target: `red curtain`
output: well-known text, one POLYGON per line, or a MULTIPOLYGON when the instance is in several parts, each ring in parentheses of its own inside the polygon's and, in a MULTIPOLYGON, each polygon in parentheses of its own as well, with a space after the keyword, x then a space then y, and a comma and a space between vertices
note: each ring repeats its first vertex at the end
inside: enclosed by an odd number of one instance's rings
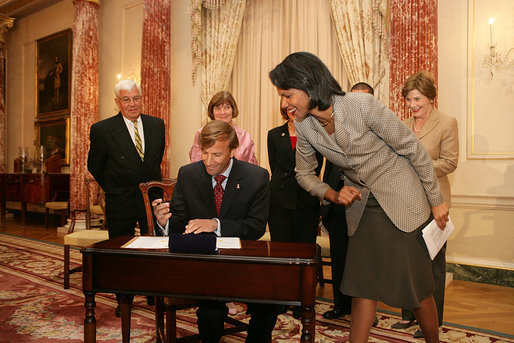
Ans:
POLYGON ((74 0, 75 10, 73 37, 71 113, 70 118, 71 122, 70 157, 70 209, 85 208, 86 190, 84 179, 90 176, 87 167, 87 157, 89 149, 89 136, 90 128, 98 119, 98 79, 99 75, 98 68, 98 24, 99 2, 88 0, 74 0))
POLYGON ((391 46, 390 63, 390 92, 389 97, 390 107, 402 120, 411 116, 407 109, 401 91, 406 79, 411 75, 421 70, 430 71, 434 76, 437 88, 437 0, 390 0, 390 7, 391 14, 390 29, 391 46))
POLYGON ((143 100, 143 113, 161 118, 164 120, 166 131, 166 147, 161 167, 162 177, 169 177, 169 128, 170 96, 170 74, 171 70, 170 61, 170 14, 171 7, 170 0, 144 0, 144 12, 141 61, 141 84, 143 100))

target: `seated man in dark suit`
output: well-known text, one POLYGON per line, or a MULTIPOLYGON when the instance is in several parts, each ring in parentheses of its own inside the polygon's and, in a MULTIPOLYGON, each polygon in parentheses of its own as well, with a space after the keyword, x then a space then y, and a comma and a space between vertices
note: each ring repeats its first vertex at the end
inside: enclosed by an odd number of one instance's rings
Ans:
MULTIPOLYGON (((208 123, 201 131, 199 142, 202 152, 202 160, 180 168, 177 181, 170 204, 157 199, 152 202, 158 225, 156 234, 167 235, 171 233, 199 234, 208 233, 219 236, 238 237, 245 240, 257 240, 265 233, 269 204, 269 175, 266 169, 238 160, 233 157, 239 142, 234 128, 225 122, 216 120, 208 123)), ((197 311, 199 332, 203 342, 218 342, 223 333, 224 321, 228 312, 224 302, 214 301, 202 301, 197 311)), ((251 316, 247 342, 271 342, 271 334, 277 319, 277 307, 273 305, 257 304, 248 304, 248 312, 251 316)))

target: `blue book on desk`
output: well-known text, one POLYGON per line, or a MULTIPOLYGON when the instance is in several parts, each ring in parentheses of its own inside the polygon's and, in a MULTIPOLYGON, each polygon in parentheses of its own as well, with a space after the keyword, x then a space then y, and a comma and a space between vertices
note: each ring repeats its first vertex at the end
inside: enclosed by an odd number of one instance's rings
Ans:
POLYGON ((191 234, 172 233, 169 237, 169 251, 175 253, 203 254, 214 254, 216 251, 216 235, 211 233, 191 234))

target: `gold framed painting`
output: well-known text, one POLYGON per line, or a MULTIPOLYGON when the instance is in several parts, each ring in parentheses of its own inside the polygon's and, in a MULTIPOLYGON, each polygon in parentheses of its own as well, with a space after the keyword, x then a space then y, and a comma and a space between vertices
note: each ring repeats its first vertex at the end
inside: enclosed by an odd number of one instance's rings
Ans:
POLYGON ((72 29, 68 29, 37 40, 36 55, 36 115, 37 119, 69 114, 70 110, 71 91, 72 29))
POLYGON ((70 147, 70 120, 68 116, 63 118, 59 118, 48 120, 40 120, 35 123, 36 136, 35 145, 36 143, 35 151, 40 151, 41 147, 43 148, 43 155, 45 160, 55 155, 61 155, 62 165, 69 165, 70 155, 69 151, 70 147))

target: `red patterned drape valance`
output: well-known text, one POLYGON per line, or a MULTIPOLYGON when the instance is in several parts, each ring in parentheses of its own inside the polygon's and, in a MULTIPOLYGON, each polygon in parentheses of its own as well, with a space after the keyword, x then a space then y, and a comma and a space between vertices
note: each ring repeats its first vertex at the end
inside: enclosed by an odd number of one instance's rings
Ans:
POLYGON ((402 95, 401 90, 408 76, 420 70, 427 70, 433 74, 437 85, 437 0, 390 0, 390 7, 391 14, 390 29, 391 44, 390 63, 390 87, 389 104, 391 109, 402 119, 410 117, 402 95))

